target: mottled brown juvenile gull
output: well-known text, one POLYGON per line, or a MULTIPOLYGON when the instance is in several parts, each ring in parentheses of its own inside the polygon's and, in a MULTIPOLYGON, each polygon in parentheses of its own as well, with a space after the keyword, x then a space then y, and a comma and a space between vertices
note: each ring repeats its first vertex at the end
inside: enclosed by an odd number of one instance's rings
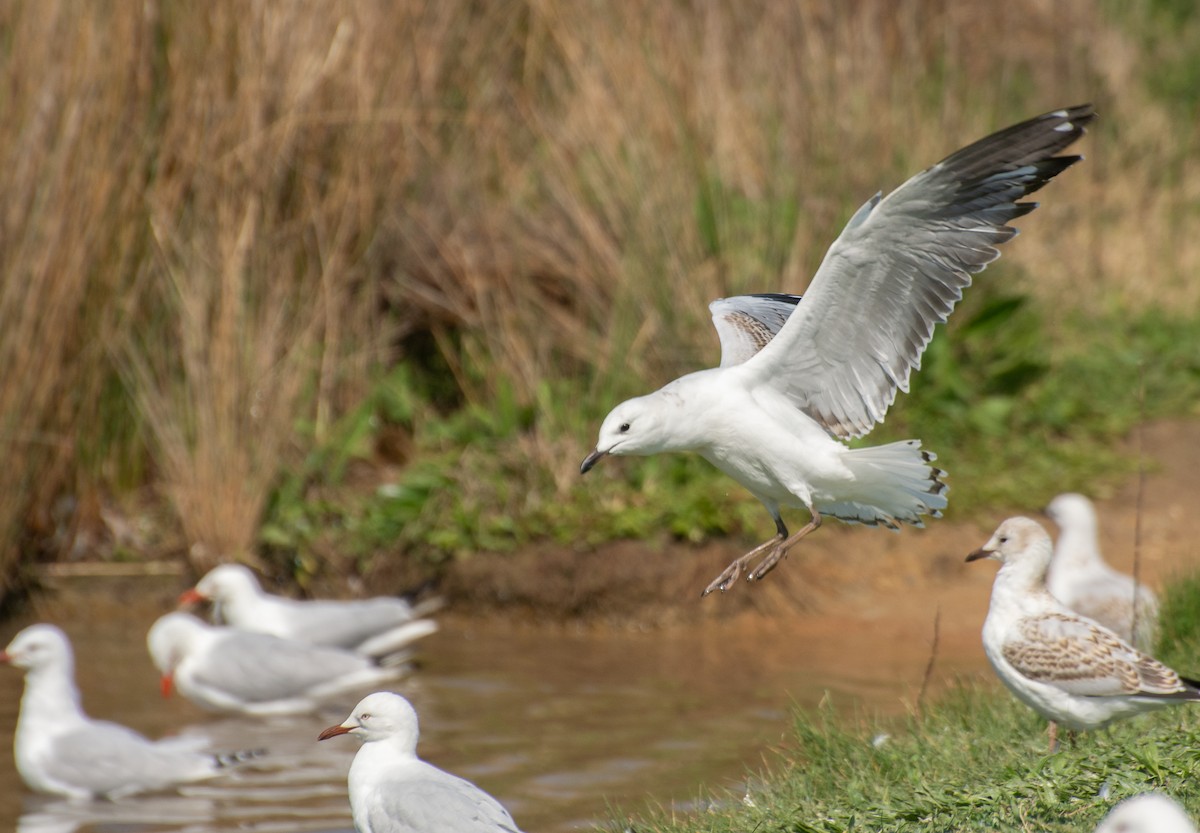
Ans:
POLYGON ((211 600, 223 623, 240 630, 340 648, 369 656, 380 656, 405 649, 415 641, 436 632, 438 626, 431 619, 418 618, 437 606, 427 604, 416 608, 404 599, 393 597, 379 597, 361 600, 295 600, 266 593, 252 571, 240 564, 223 564, 208 572, 194 588, 181 595, 180 602, 186 604, 211 600))
POLYGON ((182 784, 210 779, 222 773, 227 766, 257 753, 213 754, 199 749, 195 738, 153 741, 120 724, 92 719, 83 711, 75 682, 73 652, 68 638, 56 625, 38 624, 22 629, 0 655, 0 661, 25 669, 25 684, 14 739, 14 752, 18 773, 31 789, 76 800, 99 798, 116 799, 139 793, 168 789, 182 784))
POLYGON ((1095 829, 1093 833, 1197 833, 1197 829, 1178 802, 1162 793, 1144 793, 1126 799, 1113 808, 1095 829))
POLYGON ((1004 521, 985 545, 966 557, 970 561, 986 558, 1000 561, 983 630, 983 644, 988 660, 1004 684, 1020 700, 1051 721, 1076 730, 1096 729, 1116 720, 1163 707, 1200 700, 1198 685, 1127 643, 1109 629, 1069 609, 1046 590, 1045 579, 1053 548, 1047 532, 1032 519, 1018 517, 1004 521))
POLYGON ((311 712, 334 697, 370 689, 401 676, 406 669, 401 665, 381 667, 370 658, 334 648, 241 631, 229 627, 209 625, 191 614, 175 612, 160 617, 150 629, 146 640, 152 660, 161 673, 164 696, 175 689, 192 702, 207 710, 261 716, 311 712))
POLYGON ((733 562, 703 593, 726 589, 760 556, 747 579, 763 579, 795 543, 819 526, 823 517, 896 529, 902 524, 922 526, 922 515, 937 517, 946 505, 945 486, 930 454, 917 439, 852 450, 843 441, 867 434, 885 416, 899 389, 905 391, 937 324, 945 321, 976 273, 1000 255, 997 247, 1017 234, 1008 223, 1034 210, 1036 202, 1020 202, 1081 158, 1056 155, 1080 137, 1095 114, 1089 104, 1048 113, 983 138, 910 179, 885 197, 875 195, 854 214, 825 256, 802 301, 794 296, 752 295, 719 300, 710 307, 722 346, 721 366, 683 376, 658 391, 617 405, 602 423, 596 448, 581 464, 585 474, 604 455, 645 455, 668 451, 695 451, 744 486, 764 504, 775 523, 776 535, 733 562), (779 512, 784 507, 807 509, 811 521, 791 535, 779 512))
POLYGON ((1133 577, 1116 571, 1105 562, 1099 550, 1096 510, 1091 501, 1082 494, 1067 493, 1055 497, 1046 508, 1046 513, 1060 529, 1047 577, 1047 586, 1051 594, 1075 611, 1106 626, 1119 636, 1142 650, 1152 650, 1156 639, 1158 610, 1157 598, 1149 588, 1134 581, 1133 577))
POLYGON ((417 758, 418 724, 417 715, 406 699, 391 692, 377 692, 363 699, 344 722, 323 731, 317 739, 324 740, 343 734, 352 734, 363 742, 349 770, 348 782, 352 814, 357 833, 520 833, 510 814, 496 799, 473 784, 417 758))

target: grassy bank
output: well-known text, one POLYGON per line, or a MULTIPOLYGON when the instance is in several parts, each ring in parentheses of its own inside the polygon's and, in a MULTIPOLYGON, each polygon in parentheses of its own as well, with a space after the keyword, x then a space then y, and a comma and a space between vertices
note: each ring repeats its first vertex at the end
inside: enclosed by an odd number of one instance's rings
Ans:
MULTIPOLYGON (((832 709, 796 715, 794 734, 751 785, 747 795, 717 796, 708 812, 679 818, 663 815, 636 820, 632 827, 642 833, 721 833, 756 830, 826 833, 851 830, 926 833, 930 831, 1090 831, 1118 800, 1148 790, 1162 790, 1183 802, 1195 818, 1200 816, 1200 757, 1200 710, 1192 703, 1125 721, 1098 732, 1080 733, 1074 743, 1064 742, 1058 754, 1049 755, 1045 721, 995 684, 964 684, 901 722, 834 718, 832 709)), ((1163 616, 1165 630, 1159 655, 1193 678, 1200 669, 1195 649, 1200 639, 1200 580, 1193 576, 1166 589, 1163 616)))
POLYGON ((1053 107, 1092 99, 1103 117, 1081 147, 1089 159, 1045 191, 1044 204, 928 358, 913 396, 890 417, 888 435, 922 434, 955 473, 955 503, 968 508, 1015 492, 976 476, 996 456, 1027 469, 1036 493, 1053 472, 1073 480, 1126 463, 1101 453, 1126 426, 1138 361, 1145 368, 1148 413, 1179 413, 1194 370, 1180 345, 1195 335, 1200 246, 1191 227, 1200 176, 1194 83, 1200 23, 1174 4, 1012 3, 989 10, 930 1, 886 6, 837 2, 595 3, 335 2, 84 5, 63 1, 10 3, 1 12, 0 170, 9 209, 0 214, 0 354, 8 371, 0 380, 6 464, 0 477, 0 582, 14 582, 22 558, 137 557, 151 547, 187 558, 197 570, 232 554, 304 576, 344 550, 338 568, 365 569, 379 553, 436 561, 540 538, 581 541, 660 531, 688 539, 742 529, 755 508, 692 460, 654 461, 606 472, 581 486, 575 469, 610 404, 714 360, 705 304, 714 297, 752 290, 801 290, 838 228, 861 201, 990 130, 1053 107), (162 536, 129 534, 144 518, 114 524, 123 511, 171 518, 162 536), (1089 404, 1088 387, 1113 399, 1089 404))

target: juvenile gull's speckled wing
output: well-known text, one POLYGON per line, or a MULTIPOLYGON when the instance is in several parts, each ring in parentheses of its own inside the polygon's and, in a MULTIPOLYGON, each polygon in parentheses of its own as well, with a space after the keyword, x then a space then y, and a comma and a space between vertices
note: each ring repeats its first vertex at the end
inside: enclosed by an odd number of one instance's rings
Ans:
POLYGON ((1192 697, 1193 693, 1172 669, 1126 644, 1105 628, 1084 618, 1053 613, 1022 619, 1016 626, 1016 634, 1004 643, 1003 656, 1019 673, 1030 679, 1049 684, 1069 693, 1084 696, 1105 696, 1192 697))
POLYGON ((715 300, 708 306, 721 343, 722 352, 720 367, 727 367, 745 362, 771 341, 787 321, 801 299, 799 295, 769 293, 735 296, 715 300))
POLYGON ((997 246, 1017 234, 1007 223, 1032 211, 1038 203, 1021 201, 1082 157, 1055 155, 1080 137, 1095 114, 1090 104, 1048 113, 983 138, 915 176, 882 199, 877 194, 855 213, 825 256, 800 305, 772 341, 743 363, 759 382, 779 388, 812 418, 838 437, 861 437, 884 417, 898 390, 905 390, 937 323, 944 322, 977 272, 999 256, 997 246))

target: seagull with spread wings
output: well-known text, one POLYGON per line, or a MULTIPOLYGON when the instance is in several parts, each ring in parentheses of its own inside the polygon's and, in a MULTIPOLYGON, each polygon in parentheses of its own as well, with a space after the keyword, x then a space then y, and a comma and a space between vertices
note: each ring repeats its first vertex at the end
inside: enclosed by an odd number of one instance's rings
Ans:
POLYGON ((603 421, 595 450, 581 463, 584 474, 606 455, 646 455, 667 451, 695 451, 743 485, 763 503, 775 521, 776 535, 730 564, 703 592, 728 589, 756 557, 762 560, 746 576, 757 581, 771 571, 795 543, 821 525, 823 517, 896 529, 902 524, 921 526, 924 514, 939 517, 947 503, 941 471, 930 464, 936 458, 915 439, 853 450, 843 441, 864 435, 884 418, 899 389, 905 391, 937 324, 945 321, 974 275, 1000 255, 996 247, 1018 233, 1007 223, 1034 210, 1038 203, 1022 200, 1082 158, 1058 153, 1078 139, 1095 116, 1089 104, 1048 113, 985 137, 913 177, 885 197, 875 195, 855 213, 827 253, 804 297, 773 294, 741 296, 717 300, 710 307, 722 347, 721 366, 683 376, 653 393, 621 403, 603 421), (805 508, 812 519, 795 533, 789 533, 780 509, 805 508))

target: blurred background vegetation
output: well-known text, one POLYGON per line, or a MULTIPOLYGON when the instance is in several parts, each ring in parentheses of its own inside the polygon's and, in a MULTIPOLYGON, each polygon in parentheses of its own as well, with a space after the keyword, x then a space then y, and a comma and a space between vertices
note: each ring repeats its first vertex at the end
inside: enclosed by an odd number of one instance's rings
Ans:
POLYGON ((1130 470, 1114 444, 1144 415, 1197 415, 1200 371, 1200 22, 1190 3, 1017 0, 988 6, 937 0, 698 0, 694 2, 514 0, 126 3, 18 0, 0 6, 0 176, 6 201, 0 216, 0 385, 0 582, 7 593, 36 559, 185 557, 196 571, 233 556, 303 581, 322 570, 364 574, 384 555, 433 573, 454 558, 546 540, 587 545, 622 536, 704 537, 766 531, 760 507, 699 460, 680 455, 611 465, 581 481, 577 471, 602 416, 616 401, 718 360, 707 301, 743 291, 800 291, 852 210, 869 198, 989 131, 1053 108, 1093 100, 1102 117, 1078 148, 1088 157, 1039 195, 1043 203, 932 346, 912 388, 872 439, 920 435, 951 473, 953 515, 996 503, 1037 508, 1049 495, 1130 470))

